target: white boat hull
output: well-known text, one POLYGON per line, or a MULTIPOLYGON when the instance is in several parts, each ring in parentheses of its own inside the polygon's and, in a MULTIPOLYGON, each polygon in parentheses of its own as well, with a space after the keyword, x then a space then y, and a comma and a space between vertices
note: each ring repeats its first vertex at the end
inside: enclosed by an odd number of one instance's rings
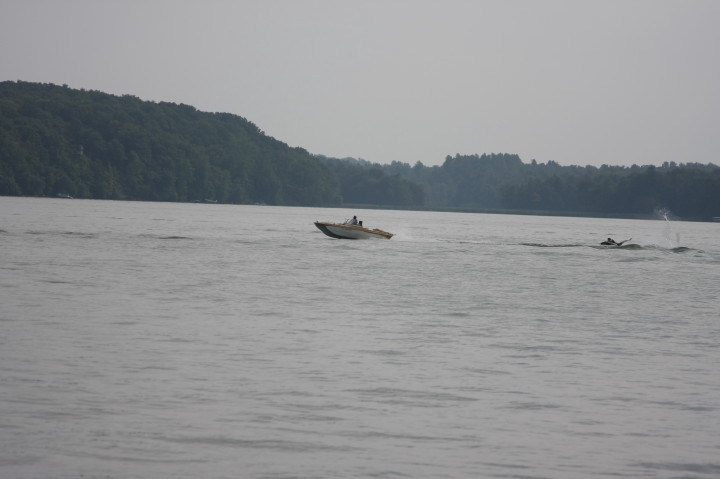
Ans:
POLYGON ((355 225, 347 225, 336 223, 320 222, 316 220, 315 224, 322 232, 328 236, 339 239, 372 239, 376 238, 381 239, 390 239, 394 234, 377 229, 370 229, 355 225))

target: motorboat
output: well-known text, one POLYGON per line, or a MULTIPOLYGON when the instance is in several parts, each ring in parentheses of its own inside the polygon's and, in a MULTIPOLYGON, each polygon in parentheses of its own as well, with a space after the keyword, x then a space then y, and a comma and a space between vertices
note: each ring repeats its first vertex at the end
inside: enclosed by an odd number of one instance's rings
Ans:
POLYGON ((359 225, 355 225, 344 223, 337 223, 316 221, 314 224, 321 231, 329 237, 340 239, 362 239, 381 238, 390 239, 394 234, 378 229, 370 229, 359 225))

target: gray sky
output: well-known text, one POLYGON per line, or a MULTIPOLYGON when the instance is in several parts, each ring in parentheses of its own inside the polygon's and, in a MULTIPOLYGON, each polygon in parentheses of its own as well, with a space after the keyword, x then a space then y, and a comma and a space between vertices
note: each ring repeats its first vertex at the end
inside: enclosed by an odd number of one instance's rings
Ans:
POLYGON ((0 0, 0 79, 45 82, 118 94, 131 94, 145 100, 185 103, 204 111, 220 111, 241 115, 278 140, 327 156, 350 156, 380 163, 441 164, 447 154, 517 153, 525 161, 586 165, 660 164, 665 161, 720 163, 720 1, 714 0, 466 0, 164 0, 0 0))

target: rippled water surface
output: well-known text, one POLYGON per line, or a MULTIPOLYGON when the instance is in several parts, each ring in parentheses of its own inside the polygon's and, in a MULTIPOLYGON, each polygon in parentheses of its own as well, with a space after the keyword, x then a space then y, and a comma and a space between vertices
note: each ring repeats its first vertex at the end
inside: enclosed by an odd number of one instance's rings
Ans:
POLYGON ((246 206, 40 199, 0 197, 0 477, 15 478, 423 478, 720 478, 720 224, 656 220, 631 220, 246 206), (313 226, 314 220, 342 220, 355 214, 367 225, 396 233, 392 240, 347 241, 328 238, 313 226), (606 237, 633 238, 624 248, 603 248, 597 244, 606 237))

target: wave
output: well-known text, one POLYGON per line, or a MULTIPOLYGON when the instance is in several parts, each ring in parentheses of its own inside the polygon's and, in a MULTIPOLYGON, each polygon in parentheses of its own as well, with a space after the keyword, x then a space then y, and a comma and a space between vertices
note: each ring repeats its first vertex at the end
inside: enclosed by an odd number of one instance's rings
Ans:
POLYGON ((352 447, 314 442, 302 441, 297 441, 285 439, 254 439, 238 438, 223 436, 202 436, 192 437, 188 436, 168 437, 161 436, 156 439, 172 443, 199 445, 222 446, 234 448, 259 449, 266 449, 279 451, 292 452, 333 451, 345 451, 352 450, 352 447))
POLYGON ((525 246, 537 247, 546 248, 561 248, 580 247, 587 246, 583 244, 555 244, 533 243, 520 243, 520 245, 525 246))
POLYGON ((168 240, 191 240, 194 238, 183 236, 158 236, 157 239, 168 240))
POLYGON ((25 232, 26 234, 40 236, 40 235, 61 236, 73 237, 82 238, 96 238, 100 235, 97 233, 80 232, 72 231, 46 231, 30 230, 25 232))
POLYGON ((193 238, 185 236, 177 235, 164 235, 144 234, 138 235, 143 238, 147 238, 163 240, 192 240, 193 238))
POLYGON ((655 245, 644 245, 633 243, 620 246, 606 245, 593 245, 573 243, 569 244, 563 243, 557 244, 535 243, 519 243, 519 245, 524 246, 543 248, 565 248, 588 247, 601 250, 649 250, 664 251, 674 253, 683 253, 694 252, 701 253, 704 251, 693 248, 684 246, 666 247, 655 245))
POLYGON ((592 245, 577 243, 573 243, 567 244, 563 243, 559 244, 531 243, 520 243, 520 245, 525 246, 545 248, 562 248, 589 247, 596 249, 644 249, 641 245, 635 244, 630 244, 621 246, 607 245, 592 245))
POLYGON ((632 243, 630 244, 626 244, 621 246, 611 245, 592 245, 593 248, 598 249, 605 249, 616 250, 620 249, 625 250, 635 250, 646 249, 641 245, 632 243))
POLYGON ((651 463, 645 462, 635 464, 636 467, 658 471, 664 471, 699 474, 708 474, 716 476, 720 473, 720 464, 708 463, 651 463))
POLYGON ((669 252, 673 253, 677 253, 698 252, 702 253, 702 251, 694 248, 684 246, 670 247, 666 247, 655 245, 644 245, 632 244, 630 245, 625 245, 619 248, 622 249, 652 250, 669 252))
POLYGON ((682 246, 674 247, 666 247, 655 245, 627 244, 629 245, 618 246, 614 246, 592 245, 591 247, 596 249, 619 250, 649 250, 662 251, 676 253, 699 252, 703 251, 694 248, 682 246))

